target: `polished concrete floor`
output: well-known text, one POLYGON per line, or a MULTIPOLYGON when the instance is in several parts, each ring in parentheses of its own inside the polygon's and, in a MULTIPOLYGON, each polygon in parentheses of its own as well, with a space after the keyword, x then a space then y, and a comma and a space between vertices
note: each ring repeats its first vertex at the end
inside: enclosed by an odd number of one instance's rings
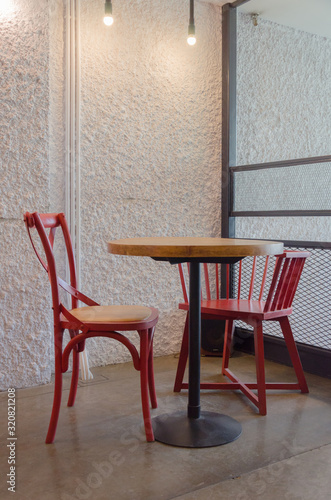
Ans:
MULTIPOLYGON (((44 445, 52 399, 52 384, 45 386, 17 391, 16 496, 7 491, 6 475, 9 471, 7 439, 7 393, 1 393, 1 470, 0 499, 13 498, 20 500, 68 500, 72 499, 115 500, 225 499, 230 500, 262 499, 280 500, 328 500, 331 494, 331 381, 307 374, 310 394, 272 392, 267 397, 268 416, 260 417, 244 396, 237 392, 204 392, 201 397, 203 409, 227 414, 240 422, 244 431, 237 441, 222 446, 198 449, 172 447, 158 442, 148 443, 144 441, 139 390, 139 377, 130 363, 93 369, 94 379, 88 383, 80 382, 76 403, 74 408, 67 408, 64 399, 55 444, 44 445)), ((152 414, 157 415, 186 408, 186 391, 175 395, 172 390, 177 359, 172 356, 155 359, 156 382, 159 406, 152 414)), ((236 354, 231 361, 231 368, 248 378, 253 367, 253 357, 236 354)), ((219 381, 219 358, 203 358, 202 363, 203 377, 219 381)), ((292 369, 273 363, 267 363, 268 380, 291 379, 292 369)), ((68 381, 66 377, 64 397, 68 395, 68 381)))

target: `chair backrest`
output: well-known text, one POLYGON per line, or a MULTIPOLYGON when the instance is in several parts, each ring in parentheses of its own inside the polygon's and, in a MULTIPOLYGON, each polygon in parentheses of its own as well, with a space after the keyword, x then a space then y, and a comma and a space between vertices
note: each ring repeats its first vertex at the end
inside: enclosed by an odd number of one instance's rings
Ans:
MULTIPOLYGON (((270 264, 271 260, 270 256, 261 256, 241 260, 236 268, 237 282, 235 298, 240 299, 253 300, 253 294, 258 296, 257 300, 262 301, 265 294, 266 296, 264 312, 280 310, 291 307, 306 258, 311 254, 306 251, 287 251, 274 257, 276 257, 270 285, 268 291, 266 288, 271 268, 270 264), (246 262, 251 261, 251 268, 247 276, 247 272, 243 272, 244 265, 249 266, 246 262), (262 259, 262 270, 260 265, 257 274, 258 261, 261 263, 262 259), (243 289, 248 289, 245 297, 243 297, 243 289), (259 273, 259 280, 256 278, 259 273)), ((220 272, 221 265, 217 264, 212 265, 204 263, 203 266, 204 282, 202 288, 202 299, 211 300, 217 300, 221 299, 220 272)), ((188 303, 187 281, 183 264, 179 264, 179 271, 185 304, 188 303)), ((230 265, 226 264, 226 296, 221 298, 229 299, 232 295, 232 289, 230 275, 230 265)), ((189 273, 189 263, 187 267, 189 273)))
POLYGON ((63 307, 60 300, 59 286, 71 295, 71 308, 77 308, 79 299, 89 305, 96 305, 96 303, 81 293, 77 290, 77 281, 75 261, 71 237, 64 213, 57 213, 41 214, 37 212, 32 213, 26 212, 24 215, 24 219, 33 248, 41 264, 48 274, 51 286, 54 317, 58 318, 63 307), (55 233, 58 227, 62 231, 70 274, 70 284, 65 281, 57 274, 55 258, 53 250, 55 237, 55 233), (36 229, 40 238, 46 257, 46 262, 43 260, 35 246, 31 233, 32 228, 36 229))
POLYGON ((292 304, 299 282, 306 259, 311 253, 307 251, 286 251, 281 255, 277 256, 272 280, 267 298, 265 303, 264 312, 275 311, 291 308, 292 304))

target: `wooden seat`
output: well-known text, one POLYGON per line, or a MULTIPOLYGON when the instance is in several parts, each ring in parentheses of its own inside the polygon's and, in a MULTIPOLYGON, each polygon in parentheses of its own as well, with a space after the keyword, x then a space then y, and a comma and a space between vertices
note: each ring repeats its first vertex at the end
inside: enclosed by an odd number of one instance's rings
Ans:
POLYGON ((91 323, 127 322, 147 320, 151 315, 151 308, 140 306, 118 306, 114 305, 112 306, 93 306, 76 308, 71 310, 70 313, 78 319, 85 322, 91 323))
POLYGON ((72 352, 73 362, 71 384, 68 401, 68 406, 73 406, 76 396, 79 373, 79 353, 84 351, 86 339, 94 337, 105 337, 117 340, 127 347, 132 357, 134 366, 140 373, 142 407, 146 437, 147 441, 154 441, 150 412, 150 401, 153 408, 157 408, 157 403, 154 383, 153 362, 153 340, 154 332, 158 319, 158 312, 155 308, 142 306, 125 306, 119 305, 101 306, 77 290, 77 282, 74 256, 71 239, 64 213, 44 214, 26 212, 24 218, 31 242, 39 261, 47 272, 51 285, 54 322, 55 380, 52 412, 46 439, 46 444, 54 441, 60 409, 62 390, 62 374, 68 370, 69 358, 72 352), (70 273, 70 284, 63 280, 57 273, 55 259, 53 250, 56 228, 62 229, 70 273), (46 263, 36 249, 31 233, 32 228, 36 229, 42 243, 46 258, 46 263), (140 347, 139 352, 130 340, 121 333, 125 331, 137 331, 140 339, 140 347), (71 309, 67 309, 61 300, 59 286, 71 295, 71 309), (66 328, 69 332, 71 338, 65 347, 63 344, 63 335, 66 328), (78 307, 78 301, 84 303, 87 307, 78 307))
MULTIPOLYGON (((241 299, 242 279, 242 260, 239 264, 237 294, 237 298, 230 298, 230 267, 227 265, 227 298, 220 298, 219 265, 215 264, 215 282, 214 291, 216 298, 212 299, 212 292, 208 265, 204 263, 205 286, 206 298, 202 298, 201 305, 201 317, 209 319, 221 319, 226 321, 225 328, 223 351, 222 374, 228 378, 231 382, 215 383, 200 383, 200 389, 241 390, 258 409, 261 415, 266 415, 266 389, 285 390, 292 389, 307 393, 308 389, 301 363, 289 321, 288 317, 292 312, 292 304, 306 258, 311 254, 305 251, 286 251, 281 255, 277 255, 269 289, 265 291, 270 261, 270 257, 266 257, 259 292, 258 299, 253 299, 256 277, 257 257, 253 259, 248 298, 241 299), (263 335, 262 321, 277 321, 282 331, 298 382, 292 383, 274 382, 266 384, 265 377, 263 335), (240 320, 253 327, 254 331, 255 360, 257 383, 245 383, 229 370, 229 364, 230 352, 235 320, 240 320), (258 391, 255 395, 254 389, 258 391)), ((188 312, 187 314, 174 388, 175 393, 188 386, 187 382, 183 384, 183 380, 188 354, 188 312)), ((184 302, 179 304, 179 308, 184 310, 189 311, 188 297, 183 265, 179 263, 179 270, 184 298, 184 302)))

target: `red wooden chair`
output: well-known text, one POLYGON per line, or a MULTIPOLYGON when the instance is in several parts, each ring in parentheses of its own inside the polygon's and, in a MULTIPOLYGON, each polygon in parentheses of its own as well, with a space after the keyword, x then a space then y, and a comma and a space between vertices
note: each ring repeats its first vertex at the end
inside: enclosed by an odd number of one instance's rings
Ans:
POLYGON ((32 213, 27 213, 23 215, 32 245, 39 260, 48 274, 51 286, 54 321, 55 382, 53 406, 47 435, 46 444, 54 441, 61 403, 62 385, 62 374, 68 370, 69 358, 71 351, 73 355, 73 362, 71 384, 68 401, 68 406, 73 406, 76 396, 79 373, 79 353, 84 350, 86 339, 93 337, 107 337, 117 340, 127 347, 132 357, 134 366, 140 373, 142 406, 146 437, 148 441, 155 441, 151 421, 149 403, 149 396, 153 408, 157 408, 153 369, 153 337, 156 324, 158 320, 158 311, 152 307, 134 306, 100 306, 94 301, 77 290, 77 283, 74 256, 71 239, 67 223, 63 213, 46 214, 32 213), (57 275, 53 249, 55 232, 57 228, 62 229, 70 272, 70 285, 57 275), (46 257, 47 265, 43 260, 35 246, 30 232, 30 228, 36 228, 42 243, 46 257), (123 334, 117 331, 137 331, 140 338, 140 356, 137 349, 123 334), (59 286, 71 295, 71 310, 67 309, 60 300, 59 286), (71 338, 64 348, 63 344, 63 335, 66 328, 69 332, 71 338), (84 303, 87 307, 78 307, 78 301, 84 303))
MULTIPOLYGON (((289 389, 296 389, 307 394, 308 389, 301 363, 292 332, 288 317, 292 312, 292 303, 299 281, 305 260, 310 254, 305 251, 286 251, 281 255, 277 256, 269 290, 266 294, 266 300, 263 299, 266 284, 270 258, 266 257, 263 275, 259 292, 258 301, 253 299, 254 286, 256 274, 257 258, 253 259, 252 269, 248 299, 240 299, 242 284, 242 260, 239 264, 238 279, 238 298, 230 298, 229 273, 229 264, 227 268, 227 299, 220 299, 219 274, 218 264, 215 265, 215 274, 216 278, 215 289, 216 300, 212 298, 208 269, 208 265, 204 264, 206 299, 202 298, 201 307, 201 317, 208 319, 218 318, 226 321, 223 351, 222 374, 228 378, 231 382, 217 383, 201 383, 201 389, 220 389, 241 390, 258 409, 261 415, 266 415, 266 389, 284 390, 289 389), (297 378, 297 383, 266 383, 265 378, 263 332, 262 325, 263 321, 278 321, 283 334, 297 378), (234 324, 234 320, 241 320, 254 328, 254 340, 257 383, 246 383, 241 380, 228 369, 234 324), (251 390, 257 388, 257 395, 251 390)), ((183 383, 183 379, 188 355, 188 312, 187 315, 174 387, 175 392, 188 387, 188 383, 183 383)), ((183 267, 180 263, 179 269, 184 298, 184 303, 179 303, 179 308, 189 312, 189 306, 183 267)))

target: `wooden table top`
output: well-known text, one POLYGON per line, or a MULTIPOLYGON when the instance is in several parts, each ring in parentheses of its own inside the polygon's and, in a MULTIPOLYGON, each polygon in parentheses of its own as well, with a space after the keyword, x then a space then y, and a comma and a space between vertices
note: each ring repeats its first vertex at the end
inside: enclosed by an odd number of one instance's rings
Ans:
POLYGON ((108 243, 108 249, 110 253, 121 255, 142 256, 147 256, 155 258, 197 258, 240 257, 260 255, 274 255, 283 253, 283 243, 279 242, 254 240, 202 237, 142 237, 140 238, 131 238, 115 240, 108 243))

